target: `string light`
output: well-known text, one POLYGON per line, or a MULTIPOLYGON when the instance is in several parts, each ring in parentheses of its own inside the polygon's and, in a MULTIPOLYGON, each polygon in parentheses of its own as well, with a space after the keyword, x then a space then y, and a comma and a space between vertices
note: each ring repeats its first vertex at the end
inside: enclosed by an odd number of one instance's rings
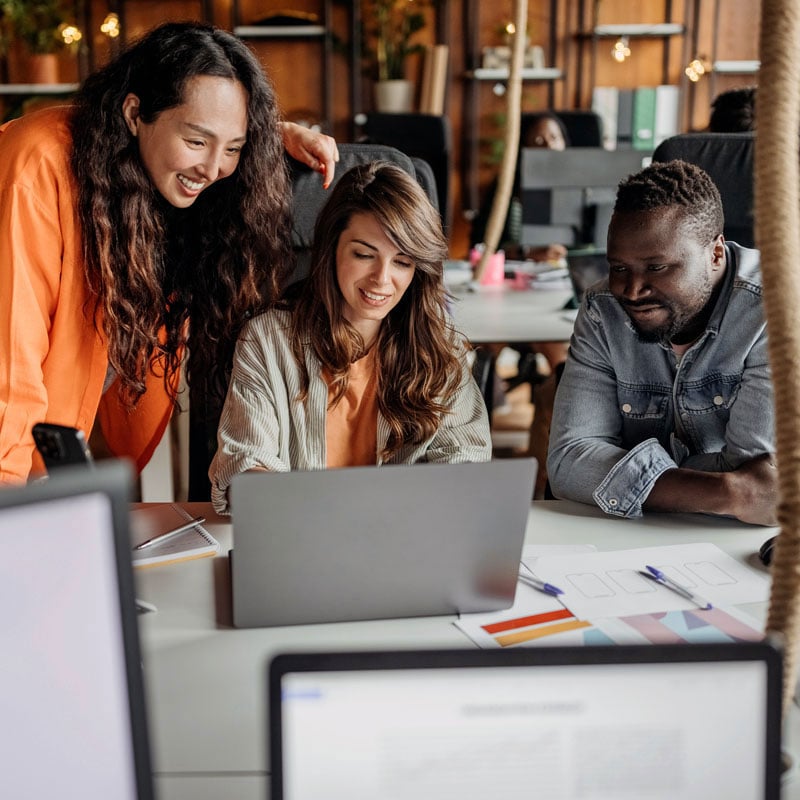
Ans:
POLYGON ((101 32, 110 38, 117 38, 120 34, 120 27, 118 15, 114 13, 109 13, 104 19, 100 27, 101 32))
POLYGON ((632 54, 629 45, 629 40, 627 36, 621 36, 614 44, 611 53, 613 59, 619 63, 623 62, 632 54))
POLYGON ((59 27, 58 31, 65 44, 70 45, 77 43, 82 39, 82 34, 79 28, 73 25, 63 24, 59 27))
POLYGON ((708 66, 702 57, 697 57, 688 64, 684 71, 689 80, 693 82, 698 82, 708 70, 708 66))

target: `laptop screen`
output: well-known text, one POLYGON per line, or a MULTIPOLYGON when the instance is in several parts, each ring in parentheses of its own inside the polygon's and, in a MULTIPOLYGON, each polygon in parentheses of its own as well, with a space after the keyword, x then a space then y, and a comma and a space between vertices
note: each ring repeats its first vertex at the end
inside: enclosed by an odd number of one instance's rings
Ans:
POLYGON ((521 651, 284 657, 273 664, 273 761, 273 799, 306 800, 313 798, 476 798, 525 796, 570 798, 694 798, 725 797, 778 798, 780 661, 768 646, 693 645, 598 648, 540 648, 521 651))
POLYGON ((6 797, 46 797, 140 799, 153 797, 147 745, 127 527, 129 471, 118 464, 93 471, 69 468, 42 485, 0 491, 0 539, 4 556, 0 562, 0 605, 6 612, 0 631, 0 716, 4 725, 2 785, 6 797))
POLYGON ((609 268, 605 250, 597 249, 568 250, 567 261, 569 275, 578 305, 582 302, 585 292, 592 286, 609 275, 609 268))

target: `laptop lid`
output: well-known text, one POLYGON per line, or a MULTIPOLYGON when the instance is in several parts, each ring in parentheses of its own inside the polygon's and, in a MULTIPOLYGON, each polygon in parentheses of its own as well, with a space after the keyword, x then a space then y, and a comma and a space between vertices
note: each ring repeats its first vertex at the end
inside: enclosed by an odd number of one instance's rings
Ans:
POLYGON ((4 557, 0 560, 0 603, 6 620, 0 627, 0 716, 4 727, 1 783, 4 797, 113 798, 117 800, 151 800, 153 794, 128 531, 128 505, 132 474, 124 464, 106 462, 94 469, 67 466, 42 484, 0 490, 0 540, 4 557))
POLYGON ((591 286, 608 277, 609 267, 605 249, 587 248, 589 249, 577 249, 569 250, 567 256, 568 272, 578 306, 582 301, 585 293, 591 286))
POLYGON ((280 473, 246 473, 233 478, 231 499, 234 548, 232 558, 233 621, 238 628, 418 616, 501 609, 512 605, 536 471, 535 459, 510 459, 483 463, 457 464, 421 464, 280 473))
POLYGON ((780 785, 780 722, 781 660, 767 643, 562 648, 280 655, 272 661, 269 679, 272 800, 460 798, 558 797, 567 800, 616 800, 620 798, 702 800, 739 797, 754 800, 778 800, 780 785))

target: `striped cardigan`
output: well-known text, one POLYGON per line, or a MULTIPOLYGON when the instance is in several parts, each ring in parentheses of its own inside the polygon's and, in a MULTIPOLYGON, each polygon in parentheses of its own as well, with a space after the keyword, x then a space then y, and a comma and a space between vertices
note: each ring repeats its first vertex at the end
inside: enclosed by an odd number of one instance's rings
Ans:
MULTIPOLYGON (((299 393, 301 372, 292 352, 288 335, 289 312, 273 310, 249 320, 237 342, 231 379, 218 430, 218 449, 209 470, 214 508, 220 513, 228 513, 227 488, 235 475, 259 467, 274 471, 326 469, 326 422, 328 387, 321 375, 321 365, 309 347, 304 351, 310 382, 307 399, 304 404, 295 400, 299 393)), ((491 441, 489 423, 484 402, 467 364, 465 347, 462 362, 462 381, 435 433, 423 442, 405 445, 391 457, 391 463, 440 462, 453 463, 487 461, 491 458, 491 441)), ((379 413, 376 464, 382 463, 378 455, 385 447, 389 434, 388 424, 379 413)))

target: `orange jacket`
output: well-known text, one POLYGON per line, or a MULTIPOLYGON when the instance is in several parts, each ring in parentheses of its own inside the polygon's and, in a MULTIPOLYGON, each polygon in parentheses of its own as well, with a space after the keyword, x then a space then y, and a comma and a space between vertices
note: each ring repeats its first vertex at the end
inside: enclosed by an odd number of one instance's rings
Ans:
POLYGON ((87 290, 76 206, 76 188, 69 163, 71 137, 68 125, 68 106, 34 112, 0 127, 0 482, 24 482, 31 473, 43 472, 43 465, 34 450, 31 428, 36 422, 45 421, 81 428, 88 435, 98 414, 106 441, 114 454, 131 458, 139 470, 148 462, 170 418, 172 407, 161 379, 148 375, 147 391, 132 413, 119 404, 114 384, 103 396, 102 390, 108 367, 107 348, 100 322, 92 319, 93 302, 87 290))

